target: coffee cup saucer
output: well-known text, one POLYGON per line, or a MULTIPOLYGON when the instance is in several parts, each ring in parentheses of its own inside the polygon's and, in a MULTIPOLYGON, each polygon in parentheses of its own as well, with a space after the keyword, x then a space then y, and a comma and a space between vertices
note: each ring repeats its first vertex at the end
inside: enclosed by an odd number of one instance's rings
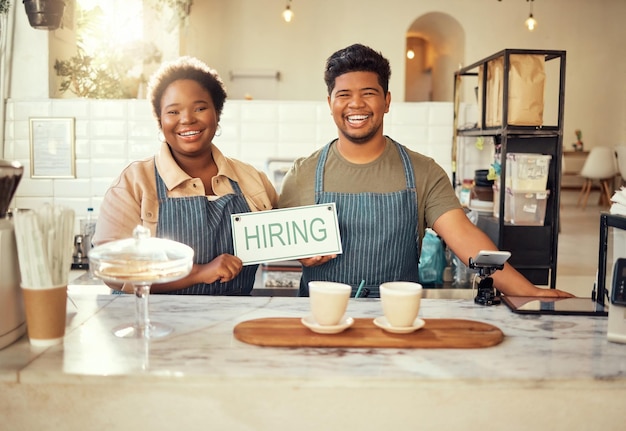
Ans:
POLYGON ((416 318, 412 325, 407 327, 395 327, 391 326, 385 316, 381 316, 374 319, 374 324, 380 328, 386 331, 391 333, 404 334, 413 332, 420 329, 425 325, 425 321, 419 318, 416 318))
POLYGON ((302 324, 314 332, 322 334, 334 334, 339 333, 343 331, 353 325, 354 321, 353 317, 346 317, 345 315, 337 325, 321 325, 317 323, 314 319, 312 315, 301 318, 302 324))

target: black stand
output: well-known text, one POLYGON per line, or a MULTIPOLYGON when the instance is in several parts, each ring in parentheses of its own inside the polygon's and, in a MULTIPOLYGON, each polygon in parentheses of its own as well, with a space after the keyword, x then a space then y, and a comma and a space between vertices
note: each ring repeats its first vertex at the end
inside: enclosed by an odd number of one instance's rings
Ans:
POLYGON ((498 265, 478 265, 470 256, 469 263, 469 269, 478 269, 478 274, 481 279, 478 285, 476 298, 475 296, 474 301, 477 304, 486 306, 497 305, 501 303, 500 295, 496 295, 496 292, 493 286, 493 279, 489 276, 497 270, 501 270, 504 268, 504 264, 498 265))

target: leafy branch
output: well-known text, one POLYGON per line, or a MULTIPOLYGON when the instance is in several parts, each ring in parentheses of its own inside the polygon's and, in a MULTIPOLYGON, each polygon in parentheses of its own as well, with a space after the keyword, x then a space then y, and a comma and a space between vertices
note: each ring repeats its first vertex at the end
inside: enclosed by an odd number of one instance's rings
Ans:
POLYGON ((122 86, 118 76, 108 72, 106 69, 95 66, 93 57, 87 55, 80 50, 77 55, 67 60, 60 61, 56 59, 54 68, 58 76, 65 78, 61 82, 59 90, 63 93, 69 91, 80 97, 103 99, 112 99, 129 98, 130 96, 122 86))
POLYGON ((11 1, 9 0, 0 0, 0 15, 7 13, 9 10, 11 5, 11 1))
POLYGON ((166 8, 170 10, 172 14, 172 19, 177 18, 179 24, 185 23, 189 16, 193 0, 147 0, 147 4, 151 7, 158 12, 163 12, 164 8, 166 8))

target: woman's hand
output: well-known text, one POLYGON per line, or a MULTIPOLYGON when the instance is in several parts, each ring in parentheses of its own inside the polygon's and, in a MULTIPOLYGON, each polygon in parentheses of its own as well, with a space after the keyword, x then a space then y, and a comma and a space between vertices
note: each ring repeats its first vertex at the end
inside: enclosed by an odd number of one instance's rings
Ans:
MULTIPOLYGON (((194 264, 189 275, 181 279, 172 282, 160 284, 154 283, 151 288, 151 292, 158 293, 167 293, 182 289, 198 283, 205 283, 209 284, 217 281, 222 282, 227 282, 233 280, 241 271, 243 266, 242 262, 238 257, 228 254, 222 254, 206 264, 194 264)), ((123 290, 127 292, 126 286, 130 286, 130 292, 132 292, 132 287, 128 283, 123 290)))
POLYGON ((200 273, 199 275, 204 283, 210 284, 216 281, 227 282, 232 280, 241 272, 243 265, 241 259, 233 255, 227 254, 222 254, 206 264, 201 265, 200 273))

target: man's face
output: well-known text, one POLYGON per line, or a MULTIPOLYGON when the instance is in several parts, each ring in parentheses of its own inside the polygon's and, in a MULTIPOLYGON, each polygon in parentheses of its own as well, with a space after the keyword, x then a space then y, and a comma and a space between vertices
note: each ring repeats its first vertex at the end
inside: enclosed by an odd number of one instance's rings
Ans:
POLYGON ((339 76, 335 80, 335 86, 331 94, 327 99, 335 122, 341 135, 351 142, 357 144, 366 143, 376 136, 382 135, 384 113, 388 113, 391 96, 389 92, 385 95, 383 89, 379 84, 377 74, 373 72, 349 72, 339 76))

